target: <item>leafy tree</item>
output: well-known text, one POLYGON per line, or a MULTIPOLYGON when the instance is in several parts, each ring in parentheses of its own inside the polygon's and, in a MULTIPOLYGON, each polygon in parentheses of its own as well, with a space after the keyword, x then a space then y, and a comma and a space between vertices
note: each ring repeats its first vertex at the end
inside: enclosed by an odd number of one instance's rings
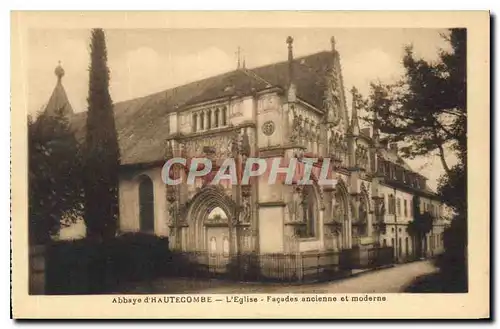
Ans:
POLYGON ((415 237, 417 254, 419 257, 423 256, 423 240, 427 234, 431 231, 433 226, 434 216, 430 212, 426 211, 421 214, 420 207, 420 198, 417 196, 413 196, 413 220, 408 225, 408 230, 409 234, 415 237))
POLYGON ((405 72, 402 80, 395 84, 385 85, 379 82, 371 84, 371 89, 369 110, 375 112, 381 132, 388 135, 392 141, 406 144, 401 149, 402 155, 411 158, 421 155, 427 155, 437 151, 446 174, 451 170, 446 160, 445 148, 450 148, 463 160, 466 156, 466 124, 467 120, 466 101, 466 29, 452 29, 449 36, 443 35, 450 43, 452 48, 451 52, 441 50, 438 62, 434 63, 415 58, 412 46, 406 46, 403 61, 405 72))
POLYGON ((447 268, 456 272, 466 272, 466 267, 461 267, 456 264, 464 264, 464 252, 455 253, 452 249, 460 245, 459 250, 466 250, 467 204, 466 182, 467 178, 467 150, 466 67, 466 29, 455 28, 442 37, 448 41, 451 47, 451 51, 440 50, 438 61, 432 62, 416 58, 411 46, 406 47, 403 62, 405 73, 402 79, 397 84, 385 85, 379 82, 371 85, 368 109, 373 112, 371 121, 394 142, 401 142, 405 145, 400 148, 402 155, 409 158, 437 153, 441 161, 445 173, 439 181, 438 191, 443 201, 453 209, 457 215, 454 219, 444 241, 445 251, 451 257, 443 257, 448 260, 441 264, 442 269, 447 268), (450 150, 458 158, 458 163, 452 167, 448 164, 445 150, 450 150), (461 257, 461 262, 456 257, 461 257))
POLYGON ((43 244, 49 242, 51 237, 57 234, 62 226, 66 226, 76 221, 83 213, 83 201, 81 148, 69 128, 68 120, 61 110, 52 115, 42 113, 35 120, 30 116, 28 121, 29 193, 29 222, 30 242, 34 244, 43 244))
POLYGON ((100 239, 105 239, 115 235, 118 216, 118 171, 120 158, 111 97, 109 93, 109 70, 107 66, 107 54, 104 30, 100 29, 93 29, 91 33, 90 54, 91 60, 89 72, 88 112, 87 117, 85 147, 85 219, 88 237, 100 239))

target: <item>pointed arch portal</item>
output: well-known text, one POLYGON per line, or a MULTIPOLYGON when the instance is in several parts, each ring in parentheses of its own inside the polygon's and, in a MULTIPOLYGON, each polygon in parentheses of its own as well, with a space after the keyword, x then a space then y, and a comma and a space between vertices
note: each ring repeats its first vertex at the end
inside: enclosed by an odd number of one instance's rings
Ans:
POLYGON ((193 197, 191 204, 187 213, 188 227, 188 245, 190 250, 205 252, 209 252, 212 254, 229 254, 230 229, 232 226, 232 222, 236 214, 235 210, 236 208, 234 201, 228 196, 227 196, 222 188, 218 186, 207 186, 201 190, 198 194, 193 197))

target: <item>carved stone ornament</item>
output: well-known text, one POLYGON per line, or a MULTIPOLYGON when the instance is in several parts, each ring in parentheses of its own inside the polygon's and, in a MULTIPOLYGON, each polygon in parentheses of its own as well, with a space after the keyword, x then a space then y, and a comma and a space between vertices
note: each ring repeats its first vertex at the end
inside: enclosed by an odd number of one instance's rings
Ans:
POLYGON ((303 192, 301 187, 298 186, 293 189, 292 198, 288 204, 289 223, 300 223, 302 222, 302 218, 304 206, 303 201, 303 192))
POLYGON ((301 122, 300 117, 296 114, 294 114, 292 126, 292 130, 290 138, 291 142, 297 142, 300 135, 301 129, 301 122))
POLYGON ((245 224, 249 224, 251 219, 252 211, 252 205, 250 199, 251 198, 244 198, 243 200, 243 204, 241 208, 240 217, 240 223, 245 224))
POLYGON ((274 133, 275 129, 275 125, 273 121, 267 121, 263 123, 262 127, 262 131, 266 136, 270 136, 274 133))
POLYGON ((230 135, 219 135, 217 136, 204 136, 203 138, 199 138, 186 141, 186 150, 187 156, 193 157, 194 156, 201 156, 204 154, 204 150, 211 149, 215 150, 214 157, 219 159, 231 157, 232 155, 232 145, 233 141, 230 135))

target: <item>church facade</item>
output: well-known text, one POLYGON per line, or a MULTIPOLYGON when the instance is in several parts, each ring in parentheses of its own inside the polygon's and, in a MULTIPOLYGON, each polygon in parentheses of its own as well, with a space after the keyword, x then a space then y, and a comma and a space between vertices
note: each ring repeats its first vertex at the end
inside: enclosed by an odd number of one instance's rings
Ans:
MULTIPOLYGON (((119 227, 121 232, 144 232, 168 237, 171 250, 228 257, 238 253, 251 253, 259 255, 340 252, 347 250, 369 250, 381 247, 392 247, 395 259, 400 262, 416 256, 419 247, 425 256, 441 252, 444 226, 441 201, 427 186, 425 177, 414 171, 399 157, 396 143, 389 145, 380 137, 376 127, 360 128, 358 99, 354 90, 352 104, 347 104, 339 54, 332 37, 330 50, 298 58, 293 56, 293 40, 290 36, 287 41, 288 60, 254 69, 239 66, 237 70, 141 98, 115 104, 115 116, 122 163, 119 188, 120 218, 119 227), (318 158, 320 163, 327 158, 334 167, 335 185, 268 184, 264 176, 247 185, 211 184, 205 179, 196 180, 194 184, 166 185, 162 178, 162 168, 166 161, 174 157, 192 158, 202 155, 211 159, 215 170, 226 158, 234 158, 242 164, 250 157, 265 159, 318 158), (432 230, 418 243, 408 227, 415 217, 415 211, 431 213, 434 218, 432 230)), ((85 113, 72 114, 71 122, 76 134, 82 136, 85 132, 85 113)), ((185 179, 187 172, 180 167, 174 167, 175 176, 185 179)))

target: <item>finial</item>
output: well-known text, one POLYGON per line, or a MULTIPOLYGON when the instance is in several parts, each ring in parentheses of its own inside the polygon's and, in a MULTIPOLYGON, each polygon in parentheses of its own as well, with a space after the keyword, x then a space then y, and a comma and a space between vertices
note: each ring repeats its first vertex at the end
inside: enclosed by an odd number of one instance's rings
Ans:
POLYGON ((286 40, 286 44, 287 43, 289 47, 291 47, 293 43, 293 38, 290 36, 288 36, 286 40))
POLYGON ((58 79, 58 81, 61 81, 62 77, 64 76, 65 72, 61 65, 61 61, 59 59, 58 64, 58 66, 56 67, 54 72, 58 79))
POLYGON ((336 43, 335 38, 336 37, 332 36, 330 42, 331 40, 331 45, 332 51, 335 51, 336 49, 336 43))
POLYGON ((237 53, 236 51, 237 57, 237 69, 240 69, 241 66, 240 61, 241 53, 241 49, 239 45, 237 48, 237 53))

